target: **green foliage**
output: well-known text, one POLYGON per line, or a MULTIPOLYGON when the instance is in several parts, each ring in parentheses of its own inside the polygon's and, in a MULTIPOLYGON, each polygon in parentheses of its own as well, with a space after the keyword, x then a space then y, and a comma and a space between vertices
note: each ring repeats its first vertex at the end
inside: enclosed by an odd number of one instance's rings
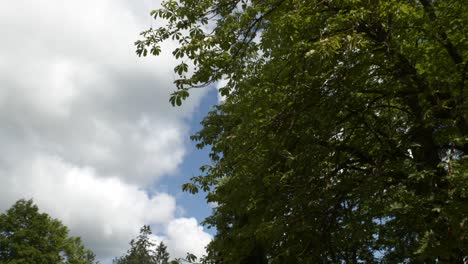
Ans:
POLYGON ((167 26, 143 32, 136 44, 138 55, 159 54, 161 41, 173 39, 180 43, 173 53, 176 58, 186 60, 174 70, 180 75, 170 101, 179 106, 192 88, 207 86, 223 78, 229 83, 219 91, 228 98, 204 119, 202 130, 193 136, 199 147, 211 147, 212 164, 204 167, 204 172, 184 186, 184 190, 194 193, 200 190, 208 191, 207 200, 219 204, 204 224, 216 227, 218 233, 208 248, 206 260, 222 263, 459 263, 468 253, 468 103, 467 98, 468 44, 466 26, 468 22, 468 5, 463 1, 396 0, 380 1, 354 0, 178 0, 166 0, 161 9, 151 12, 155 18, 165 20, 167 26))
POLYGON ((136 241, 131 239, 130 246, 131 246, 126 255, 119 258, 114 259, 113 263, 118 264, 169 264, 169 254, 167 251, 167 247, 162 241, 154 250, 153 248, 157 245, 151 241, 150 235, 152 234, 151 230, 149 226, 145 225, 140 229, 140 233, 136 241))
POLYGON ((206 256, 204 256, 200 258, 196 257, 195 255, 188 252, 185 258, 178 258, 171 262, 170 264, 180 264, 184 263, 199 264, 212 264, 217 263, 214 261, 210 258, 206 256))
POLYGON ((155 257, 156 263, 161 264, 168 264, 169 262, 169 254, 167 251, 167 246, 162 242, 160 242, 156 249, 156 255, 155 257))
POLYGON ((46 213, 39 213, 38 207, 34 204, 32 200, 19 200, 5 213, 0 215, 0 263, 17 264, 56 264, 60 263, 75 264, 90 264, 95 263, 95 255, 90 251, 84 248, 80 239, 76 237, 68 237, 68 229, 58 220, 50 218, 46 213))

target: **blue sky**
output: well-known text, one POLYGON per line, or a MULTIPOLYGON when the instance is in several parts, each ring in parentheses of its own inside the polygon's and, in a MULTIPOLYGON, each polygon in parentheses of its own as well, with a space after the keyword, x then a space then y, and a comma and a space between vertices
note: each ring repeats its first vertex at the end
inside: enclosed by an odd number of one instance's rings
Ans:
MULTIPOLYGON (((189 138, 184 138, 188 153, 176 175, 166 177, 157 185, 161 188, 167 188, 168 192, 175 195, 179 204, 183 207, 186 212, 186 214, 195 217, 200 222, 204 220, 204 218, 210 215, 212 209, 207 203, 205 199, 205 193, 201 191, 195 195, 180 191, 182 184, 189 182, 191 177, 194 176, 200 175, 200 171, 199 169, 202 165, 211 164, 209 157, 209 148, 199 149, 196 148, 196 142, 191 141, 189 138)), ((203 97, 199 106, 189 121, 190 127, 190 135, 194 134, 202 128, 200 123, 204 117, 218 102, 217 92, 212 86, 204 97, 203 97)), ((216 230, 207 230, 209 233, 214 234, 216 230)))
POLYGON ((218 100, 216 88, 212 87, 195 90, 181 107, 171 107, 168 98, 174 87, 173 82, 177 77, 172 70, 178 61, 173 58, 171 52, 178 44, 171 42, 163 43, 163 52, 159 57, 137 58, 133 42, 139 38, 139 32, 159 25, 149 15, 149 11, 160 6, 160 0, 23 0, 19 1, 4 1, 0 3, 0 33, 2 40, 0 47, 0 142, 0 212, 4 211, 20 198, 33 199, 41 210, 60 220, 69 227, 72 235, 81 237, 88 248, 92 249, 103 263, 108 263, 111 259, 124 253, 128 248, 128 241, 137 236, 141 225, 148 224, 152 225, 156 241, 164 241, 173 257, 183 257, 187 251, 201 256, 215 231, 203 228, 200 223, 211 211, 203 195, 192 195, 181 192, 181 185, 197 174, 200 166, 209 162, 206 150, 197 150, 188 137, 200 128, 199 122, 218 100))

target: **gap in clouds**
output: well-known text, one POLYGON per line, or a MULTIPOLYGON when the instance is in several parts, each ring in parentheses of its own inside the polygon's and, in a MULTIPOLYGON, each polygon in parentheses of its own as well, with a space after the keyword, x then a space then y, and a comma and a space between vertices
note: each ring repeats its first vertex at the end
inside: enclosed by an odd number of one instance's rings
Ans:
MULTIPOLYGON (((191 177, 198 176, 201 172, 199 169, 202 165, 211 164, 209 157, 210 150, 208 147, 200 150, 196 148, 196 142, 190 140, 188 136, 184 138, 186 149, 186 158, 174 174, 180 177, 166 177, 161 179, 154 187, 154 191, 168 192, 174 195, 178 204, 183 209, 179 216, 192 216, 201 221, 211 214, 212 208, 207 202, 205 197, 206 193, 202 191, 194 195, 186 192, 182 192, 182 184, 189 182, 191 177), (198 206, 202 204, 205 206, 198 206)), ((218 101, 218 94, 216 86, 207 88, 207 94, 201 100, 200 104, 189 121, 189 136, 203 129, 200 123, 203 119, 218 101)), ((205 231, 213 235, 217 232, 213 227, 205 231)))
MULTIPOLYGON (((41 210, 59 219, 70 228, 73 235, 81 236, 85 244, 97 254, 99 259, 107 261, 124 253, 131 238, 135 237, 143 224, 150 224, 157 228, 154 232, 164 238, 173 257, 181 257, 188 251, 200 255, 211 238, 199 225, 197 220, 206 216, 195 213, 197 206, 203 211, 202 199, 192 199, 172 190, 187 180, 178 174, 187 170, 186 163, 191 146, 187 141, 192 129, 191 121, 207 91, 203 89, 195 91, 182 107, 172 108, 168 101, 174 79, 173 68, 176 63, 168 50, 157 58, 138 59, 134 52, 133 42, 138 38, 138 34, 152 23, 148 12, 159 3, 150 1, 110 0, 38 1, 26 0, 0 3, 0 34, 3 39, 0 49, 0 134, 0 211, 5 210, 20 198, 34 198, 41 210), (168 186, 168 191, 145 191, 156 190, 161 182, 168 186), (186 210, 188 203, 192 208, 186 210)), ((165 48, 170 50, 172 43, 166 43, 165 48)))

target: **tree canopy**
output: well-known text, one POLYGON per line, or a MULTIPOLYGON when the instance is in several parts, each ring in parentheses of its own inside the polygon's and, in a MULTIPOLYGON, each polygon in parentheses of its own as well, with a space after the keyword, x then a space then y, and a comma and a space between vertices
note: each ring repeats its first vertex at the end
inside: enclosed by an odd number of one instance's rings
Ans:
POLYGON ((140 229, 140 233, 136 240, 131 240, 130 245, 131 246, 126 255, 119 258, 114 259, 113 263, 118 264, 169 264, 169 254, 167 251, 167 246, 162 242, 159 243, 157 247, 155 243, 151 240, 151 234, 152 234, 150 226, 146 225, 140 229))
POLYGON ((38 207, 34 204, 32 200, 19 200, 5 213, 0 215, 0 263, 17 264, 57 264, 61 263, 74 264, 92 264, 96 263, 94 254, 83 246, 79 237, 68 237, 68 229, 58 220, 50 218, 47 214, 39 212, 38 207))
POLYGON ((467 79, 468 62, 468 6, 464 0, 395 0, 381 1, 359 0, 167 0, 151 15, 166 22, 165 26, 142 32, 142 39, 136 42, 137 55, 159 54, 161 42, 172 38, 180 44, 172 54, 183 61, 173 70, 180 75, 170 102, 179 106, 193 88, 204 87, 225 78, 227 85, 219 90, 227 98, 203 119, 203 129, 192 137, 200 147, 210 147, 212 163, 201 168, 203 173, 184 186, 185 190, 195 193, 200 189, 208 192, 207 200, 219 204, 204 223, 217 228, 217 235, 208 247, 208 260, 220 263, 459 263, 468 253, 468 124, 467 79))

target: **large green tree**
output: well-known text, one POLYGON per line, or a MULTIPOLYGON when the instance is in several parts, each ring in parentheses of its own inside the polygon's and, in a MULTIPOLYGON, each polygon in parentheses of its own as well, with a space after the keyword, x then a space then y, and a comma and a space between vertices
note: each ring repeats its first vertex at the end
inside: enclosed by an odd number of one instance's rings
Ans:
POLYGON ((61 263, 74 264, 89 264, 96 263, 94 254, 83 246, 79 237, 68 237, 68 229, 58 220, 50 218, 47 214, 39 212, 38 207, 34 204, 32 200, 18 200, 6 213, 0 214, 0 263, 15 264, 57 264, 61 263))
POLYGON ((458 263, 468 254, 468 103, 467 99, 468 41, 468 6, 464 0, 190 0, 163 1, 162 8, 151 12, 154 17, 166 21, 165 26, 142 32, 143 38, 136 42, 138 55, 159 54, 161 42, 171 38, 180 44, 172 53, 183 61, 174 69, 180 76, 170 100, 173 105, 180 105, 191 89, 206 86, 225 78, 229 82, 219 90, 227 99, 209 113, 202 123, 204 128, 193 137, 201 147, 210 146, 212 164, 202 167, 204 173, 183 186, 186 191, 197 192, 200 188, 208 192, 207 200, 219 204, 205 222, 219 231, 208 248, 208 260, 226 263, 458 263))

